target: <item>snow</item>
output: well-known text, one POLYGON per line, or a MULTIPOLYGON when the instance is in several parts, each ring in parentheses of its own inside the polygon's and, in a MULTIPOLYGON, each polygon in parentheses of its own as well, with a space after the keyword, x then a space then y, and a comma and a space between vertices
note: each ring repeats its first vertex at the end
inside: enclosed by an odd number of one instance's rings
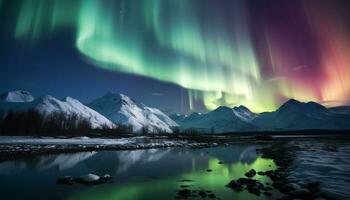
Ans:
POLYGON ((89 173, 89 174, 84 175, 80 177, 79 178, 81 182, 90 183, 92 183, 97 181, 101 178, 100 177, 94 174, 89 173))
POLYGON ((269 131, 278 130, 295 130, 318 129, 331 129, 335 130, 348 129, 350 128, 350 113, 344 112, 336 112, 325 107, 315 102, 307 102, 305 103, 292 99, 284 103, 280 108, 273 112, 269 112, 257 114, 252 112, 246 107, 242 106, 231 108, 223 106, 204 114, 194 113, 188 116, 178 115, 172 115, 172 117, 180 126, 180 130, 187 130, 192 128, 207 133, 211 133, 213 129, 214 133, 245 131, 254 131, 265 130, 269 131))
POLYGON ((309 102, 305 103, 292 99, 285 103, 278 109, 275 112, 263 113, 257 118, 252 122, 264 130, 295 130, 318 129, 334 129, 332 130, 349 129, 350 127, 350 115, 344 114, 335 113, 331 111, 325 107, 317 103, 313 102, 309 102))
POLYGON ((35 99, 34 98, 30 93, 30 92, 19 90, 15 91, 11 91, 6 93, 7 94, 2 94, 1 97, 2 101, 7 102, 17 103, 26 102, 31 102, 35 99))
POLYGON ((140 132, 143 127, 147 127, 149 132, 156 132, 160 130, 171 133, 172 131, 172 127, 178 126, 176 122, 175 122, 162 112, 159 109, 148 107, 141 103, 137 103, 127 96, 122 94, 109 93, 93 101, 89 106, 93 109, 105 116, 114 123, 127 126, 131 126, 135 132, 140 132))
MULTIPOLYGON (((12 110, 23 110, 34 109, 45 115, 49 115, 53 113, 63 113, 67 115, 71 115, 75 114, 79 117, 88 120, 93 128, 101 128, 105 126, 111 128, 115 126, 113 122, 94 110, 86 106, 79 101, 71 97, 67 97, 61 100, 49 95, 47 95, 30 102, 25 101, 19 102, 14 103, 14 102, 0 102, 0 108, 7 112, 7 111, 12 110)), ((16 93, 17 91, 13 92, 8 93, 16 93)))
POLYGON ((114 126, 113 122, 112 122, 102 115, 94 110, 86 106, 79 101, 71 97, 67 97, 62 101, 55 98, 51 96, 48 95, 41 98, 38 103, 35 107, 38 111, 46 115, 48 115, 57 112, 62 112, 68 115, 76 114, 77 116, 88 120, 91 124, 93 128, 101 128, 104 126, 111 128, 114 126))
POLYGON ((13 144, 16 145, 20 144, 41 145, 94 145, 122 145, 129 144, 135 142, 135 140, 142 138, 143 137, 123 138, 118 139, 92 138, 84 137, 84 139, 80 138, 82 137, 64 138, 64 139, 48 137, 40 138, 28 136, 0 136, 0 144, 4 144, 9 145, 13 144))
POLYGON ((256 114, 252 112, 246 107, 242 106, 231 108, 225 106, 221 106, 216 109, 207 113, 202 114, 200 113, 193 113, 187 117, 185 116, 179 116, 177 122, 180 126, 180 129, 184 130, 193 128, 207 133, 214 131, 214 133, 219 133, 245 130, 248 128, 252 128, 251 122, 256 116, 256 114))

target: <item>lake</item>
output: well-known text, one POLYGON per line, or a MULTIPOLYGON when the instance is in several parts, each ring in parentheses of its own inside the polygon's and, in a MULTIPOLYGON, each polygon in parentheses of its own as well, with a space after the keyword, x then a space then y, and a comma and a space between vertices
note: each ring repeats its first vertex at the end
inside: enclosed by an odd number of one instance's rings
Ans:
MULTIPOLYGON (((187 148, 170 148, 121 151, 86 152, 67 154, 41 155, 27 156, 6 161, 0 162, 0 185, 2 199, 48 199, 89 200, 110 199, 119 200, 158 199, 176 199, 178 190, 186 188, 196 191, 190 199, 202 199, 198 195, 198 191, 204 191, 208 194, 214 194, 216 199, 276 199, 281 197, 281 193, 273 189, 271 198, 262 194, 257 196, 246 191, 238 192, 225 187, 232 179, 238 179, 251 169, 258 171, 275 170, 276 166, 273 160, 265 158, 256 153, 256 149, 266 147, 270 144, 251 144, 236 144, 227 146, 197 149, 187 148), (68 176, 78 177, 88 173, 99 175, 109 174, 113 177, 111 182, 99 185, 89 186, 76 183, 72 185, 56 185, 57 177, 68 176)), ((290 177, 300 181, 314 179, 321 180, 322 190, 332 194, 338 198, 344 198, 350 195, 345 189, 350 187, 350 174, 349 170, 350 160, 350 146, 349 142, 325 141, 310 142, 306 141, 291 142, 301 148, 296 152, 297 156, 292 166, 293 172, 290 177)), ((270 177, 257 175, 253 178, 267 185, 271 183, 270 177)))

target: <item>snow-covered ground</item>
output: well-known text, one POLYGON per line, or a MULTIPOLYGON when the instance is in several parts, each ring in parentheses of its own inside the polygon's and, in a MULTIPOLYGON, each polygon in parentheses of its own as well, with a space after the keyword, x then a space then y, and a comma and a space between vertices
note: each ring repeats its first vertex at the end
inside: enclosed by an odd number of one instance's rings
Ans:
POLYGON ((142 139, 143 137, 122 138, 114 139, 97 138, 81 137, 65 138, 63 139, 59 138, 47 137, 43 137, 37 138, 39 137, 23 136, 0 136, 0 145, 3 144, 13 144, 17 145, 21 144, 42 145, 120 145, 133 143, 138 139, 142 139))
POLYGON ((155 138, 143 136, 124 138, 93 138, 85 137, 63 138, 43 137, 9 136, 0 136, 0 157, 5 157, 18 154, 45 153, 79 152, 90 151, 115 150, 147 149, 157 148, 178 147, 200 147, 217 146, 217 143, 208 143, 183 140, 178 140, 167 138, 163 138, 161 137, 155 138))

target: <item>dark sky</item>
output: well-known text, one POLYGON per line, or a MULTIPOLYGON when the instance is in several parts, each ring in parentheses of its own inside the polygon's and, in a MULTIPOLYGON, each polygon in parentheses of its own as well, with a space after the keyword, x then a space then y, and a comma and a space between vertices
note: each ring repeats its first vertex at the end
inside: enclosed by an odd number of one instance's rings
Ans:
POLYGON ((108 92, 123 93, 150 106, 158 107, 168 113, 177 112, 186 113, 194 111, 212 110, 221 105, 230 106, 244 105, 257 112, 274 110, 287 99, 292 98, 304 101, 316 101, 328 106, 348 104, 350 99, 350 38, 349 23, 350 3, 346 0, 179 0, 154 0, 150 1, 134 0, 107 0, 103 1, 63 0, 2 0, 0 4, 0 82, 0 92, 20 89, 29 91, 36 96, 50 94, 58 98, 71 96, 87 103, 108 92))

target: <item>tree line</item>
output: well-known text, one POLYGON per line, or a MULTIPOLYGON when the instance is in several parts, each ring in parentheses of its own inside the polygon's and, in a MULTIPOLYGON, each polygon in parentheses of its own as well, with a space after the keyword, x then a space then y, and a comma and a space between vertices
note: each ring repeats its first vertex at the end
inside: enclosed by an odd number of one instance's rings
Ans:
MULTIPOLYGON (((4 135, 9 136, 13 135, 24 136, 65 136, 63 135, 71 136, 94 135, 98 136, 99 135, 111 136, 135 134, 131 125, 115 125, 114 127, 110 127, 107 125, 102 125, 102 127, 97 128, 93 128, 89 120, 76 114, 69 114, 62 112, 56 112, 49 114, 43 114, 34 109, 17 111, 13 110, 6 112, 0 109, 0 135, 4 135)), ((136 134, 145 135, 150 135, 154 134, 161 135, 169 134, 163 130, 158 128, 152 128, 151 132, 149 127, 145 126, 136 134)), ((181 133, 178 127, 174 127, 172 132, 176 135, 181 133)))
POLYGON ((57 112, 46 115, 41 113, 34 109, 31 109, 23 111, 16 111, 12 110, 6 113, 0 110, 0 135, 26 135, 35 136, 44 135, 48 136, 63 135, 78 135, 101 134, 111 135, 130 134, 134 131, 131 126, 125 126, 119 125, 112 128, 105 125, 98 129, 94 129, 91 124, 87 119, 81 117, 76 114, 68 114, 61 112, 57 112))

